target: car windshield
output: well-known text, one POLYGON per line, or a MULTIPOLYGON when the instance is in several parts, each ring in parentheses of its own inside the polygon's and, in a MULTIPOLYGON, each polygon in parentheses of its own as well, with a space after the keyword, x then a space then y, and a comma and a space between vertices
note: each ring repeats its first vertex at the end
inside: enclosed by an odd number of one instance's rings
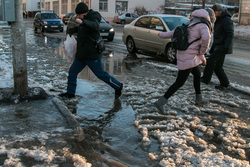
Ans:
POLYGON ((105 23, 107 22, 103 19, 105 18, 101 18, 100 24, 101 23, 105 23))
POLYGON ((164 17, 162 18, 169 28, 171 30, 175 29, 176 27, 183 24, 184 23, 188 22, 189 20, 188 18, 184 17, 164 17))
POLYGON ((58 16, 56 14, 52 13, 45 13, 47 14, 42 14, 41 19, 58 19, 58 16))
POLYGON ((67 13, 66 16, 70 16, 74 14, 75 13, 67 13))

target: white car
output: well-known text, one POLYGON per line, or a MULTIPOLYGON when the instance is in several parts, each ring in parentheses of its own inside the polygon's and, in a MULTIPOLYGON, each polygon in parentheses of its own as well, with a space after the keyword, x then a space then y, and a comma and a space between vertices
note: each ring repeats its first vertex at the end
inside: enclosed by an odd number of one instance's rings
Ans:
POLYGON ((236 14, 233 14, 231 18, 233 22, 238 23, 239 21, 239 13, 234 13, 236 14))
POLYGON ((118 16, 114 16, 114 20, 113 21, 114 23, 127 24, 131 23, 131 22, 137 18, 138 18, 138 15, 134 13, 126 13, 122 14, 118 16))
POLYGON ((171 39, 164 39, 159 37, 158 34, 160 32, 170 31, 174 29, 178 26, 189 21, 188 17, 177 15, 162 14, 158 14, 156 15, 144 15, 138 18, 129 24, 124 26, 123 35, 122 37, 123 39, 124 44, 126 44, 128 52, 131 53, 136 53, 138 49, 139 50, 144 50, 154 52, 164 56, 164 57, 167 62, 174 63, 176 62, 176 51, 172 46, 172 44, 171 39))

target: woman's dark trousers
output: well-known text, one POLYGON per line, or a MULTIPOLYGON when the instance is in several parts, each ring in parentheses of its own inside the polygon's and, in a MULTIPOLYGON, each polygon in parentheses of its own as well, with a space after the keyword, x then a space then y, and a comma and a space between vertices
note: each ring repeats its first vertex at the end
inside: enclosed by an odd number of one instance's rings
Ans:
POLYGON ((192 73, 194 77, 193 82, 193 83, 195 90, 196 94, 201 94, 200 89, 200 77, 201 73, 199 67, 200 66, 196 66, 196 67, 185 70, 179 70, 178 73, 176 81, 172 84, 164 95, 165 98, 167 99, 173 95, 178 89, 184 85, 190 73, 192 73))

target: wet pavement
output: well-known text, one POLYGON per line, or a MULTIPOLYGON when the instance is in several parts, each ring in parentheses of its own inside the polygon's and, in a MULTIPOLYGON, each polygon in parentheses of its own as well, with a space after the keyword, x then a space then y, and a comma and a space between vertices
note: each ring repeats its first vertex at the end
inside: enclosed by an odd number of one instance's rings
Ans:
MULTIPOLYGON (((76 114, 76 118, 82 127, 86 139, 82 142, 71 140, 67 143, 68 137, 73 135, 65 127, 67 133, 60 133, 61 137, 66 140, 63 146, 59 144, 59 147, 69 147, 71 152, 80 153, 81 156, 86 157, 91 164, 95 166, 141 166, 146 162, 152 166, 156 162, 151 162, 147 157, 147 151, 143 150, 139 141, 141 137, 133 123, 135 118, 135 112, 125 99, 114 99, 114 90, 98 80, 90 70, 86 67, 79 76, 77 91, 77 98, 68 102, 68 104, 66 99, 62 99, 72 113, 76 114)), ((53 33, 52 36, 45 34, 33 33, 32 25, 26 26, 27 60, 29 85, 43 87, 51 97, 44 102, 51 107, 53 106, 51 101, 53 96, 57 97, 58 93, 65 91, 67 74, 70 64, 66 59, 63 50, 63 44, 64 37, 55 37, 53 33)), ((125 54, 118 54, 112 50, 108 45, 102 60, 103 60, 103 68, 122 82, 126 79, 126 74, 131 73, 130 64, 133 66, 140 61, 129 58, 124 59, 125 54)), ((38 101, 31 102, 26 101, 27 105, 21 103, 14 107, 31 114, 37 113, 36 118, 43 117, 42 122, 38 121, 39 122, 37 130, 42 136, 43 132, 41 130, 54 133, 54 131, 47 127, 42 125, 42 123, 48 124, 52 128, 63 125, 67 127, 67 122, 61 120, 54 115, 49 116, 39 115, 39 113, 47 114, 39 110, 45 109, 51 112, 56 108, 51 109, 43 107, 43 103, 38 101), (30 113, 28 106, 38 105, 39 111, 34 110, 30 113), (60 122, 57 126, 52 126, 55 124, 50 119, 55 119, 60 122), (43 119, 47 119, 48 123, 44 122, 43 119)), ((10 36, 7 29, 5 34, 1 31, 5 41, 3 54, 11 53, 11 49, 8 47, 10 43, 10 36)), ((53 138, 46 133, 45 138, 48 140, 43 143, 49 143, 50 138, 57 141, 53 136, 53 138)), ((32 147, 28 142, 21 142, 22 147, 32 147)), ((3 85, 12 85, 12 81, 5 80, 3 85), (7 84, 9 81, 11 84, 7 84)), ((66 35, 61 33, 54 33, 58 35, 66 35)), ((121 46, 125 53, 125 48, 122 44, 121 46)), ((19 133, 23 134, 25 128, 19 133)), ((35 140, 40 137, 38 134, 35 140)), ((30 121, 25 119, 25 122, 30 121)), ((10 109, 6 108, 4 111, 10 109)), ((8 59, 11 61, 11 57, 8 59)))
MULTIPOLYGON (((61 140, 53 137, 53 135, 42 134, 38 136, 44 139, 39 143, 44 143, 51 139, 53 144, 48 144, 52 150, 64 150, 55 152, 58 156, 65 153, 65 148, 69 149, 67 153, 75 154, 85 157, 88 162, 95 166, 175 166, 191 165, 198 166, 215 166, 220 164, 240 166, 247 166, 245 161, 249 161, 249 96, 232 89, 222 92, 213 90, 214 82, 210 85, 202 85, 202 91, 205 97, 211 99, 209 105, 204 107, 193 105, 193 97, 192 78, 171 98, 165 115, 159 115, 153 106, 153 102, 175 81, 177 67, 140 54, 134 55, 128 54, 124 43, 115 42, 106 42, 107 49, 104 53, 102 59, 104 69, 116 78, 124 83, 123 95, 118 99, 114 99, 114 90, 98 79, 94 75, 87 67, 79 75, 76 99, 71 100, 65 99, 60 99, 75 116, 84 131, 85 139, 81 142, 74 140, 66 141, 68 134, 59 132, 61 140), (56 144, 56 148, 51 147, 56 144)), ((30 85, 43 87, 53 98, 66 89, 66 79, 70 63, 66 61, 62 45, 65 33, 34 33, 31 24, 26 22, 28 73, 30 85)), ((10 53, 7 37, 8 33, 4 34, 2 39, 7 41, 2 47, 3 53, 10 53)), ((35 148, 36 142, 27 142, 26 138, 24 142, 20 142, 18 148, 33 145, 35 148)), ((48 131, 53 133, 53 126, 49 126, 48 131)), ((65 164, 72 165, 72 158, 65 164)), ((26 107, 24 102, 24 107, 18 106, 23 111, 26 107)), ((58 119, 59 125, 65 124, 58 119)))

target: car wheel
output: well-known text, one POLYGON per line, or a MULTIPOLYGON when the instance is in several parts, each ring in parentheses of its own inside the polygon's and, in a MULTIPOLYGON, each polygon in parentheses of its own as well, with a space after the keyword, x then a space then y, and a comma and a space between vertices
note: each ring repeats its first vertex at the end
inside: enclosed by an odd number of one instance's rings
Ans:
POLYGON ((136 53, 136 48, 135 43, 132 37, 130 37, 127 39, 126 46, 129 53, 136 53))
POLYGON ((124 19, 123 21, 122 19, 121 24, 125 24, 126 23, 124 19))
POLYGON ((170 45, 172 44, 170 44, 166 46, 164 57, 165 57, 167 62, 175 64, 176 62, 176 49, 175 49, 170 45))
POLYGON ((108 41, 113 41, 114 37, 110 37, 109 36, 108 41))
POLYGON ((37 29, 35 25, 33 25, 34 31, 35 32, 37 32, 37 29))

